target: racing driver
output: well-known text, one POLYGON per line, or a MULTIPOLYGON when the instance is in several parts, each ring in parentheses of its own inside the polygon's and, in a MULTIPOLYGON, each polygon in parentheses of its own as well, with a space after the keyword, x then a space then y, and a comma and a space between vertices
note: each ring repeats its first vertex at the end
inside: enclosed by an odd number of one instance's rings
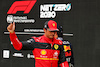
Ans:
POLYGON ((58 62, 58 60, 60 64, 59 65, 62 67, 69 67, 68 63, 65 58, 64 49, 63 51, 62 41, 55 38, 54 37, 55 33, 58 33, 56 32, 60 30, 58 29, 57 28, 57 23, 55 21, 51 20, 45 22, 43 30, 44 30, 44 35, 39 37, 31 37, 31 39, 28 39, 30 40, 20 42, 15 33, 15 24, 14 22, 10 24, 7 28, 7 29, 10 33, 10 39, 12 43, 14 48, 17 50, 32 50, 33 54, 34 52, 35 60, 35 67, 58 67, 58 62))

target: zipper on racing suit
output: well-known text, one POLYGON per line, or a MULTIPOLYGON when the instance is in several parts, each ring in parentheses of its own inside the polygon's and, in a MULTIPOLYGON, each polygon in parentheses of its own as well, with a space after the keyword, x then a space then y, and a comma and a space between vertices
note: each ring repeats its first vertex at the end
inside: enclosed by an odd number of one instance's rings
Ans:
MULTIPOLYGON (((51 42, 51 50, 52 50, 53 44, 51 42)), ((52 67, 52 61, 51 63, 51 67, 52 67)), ((52 52, 52 53, 53 53, 54 52, 52 52)), ((51 53, 51 55, 52 55, 52 54, 51 53)), ((52 57, 53 59, 53 56, 52 57)))

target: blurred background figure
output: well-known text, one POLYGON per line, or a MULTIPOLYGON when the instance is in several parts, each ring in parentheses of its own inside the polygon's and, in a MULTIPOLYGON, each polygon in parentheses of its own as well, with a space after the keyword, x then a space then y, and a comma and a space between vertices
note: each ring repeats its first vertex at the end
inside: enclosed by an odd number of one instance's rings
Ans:
MULTIPOLYGON (((74 59, 73 55, 72 46, 68 40, 63 40, 63 30, 62 26, 57 25, 57 26, 59 30, 55 35, 55 39, 56 38, 63 41, 63 45, 66 58, 66 60, 69 64, 69 67, 74 67, 74 59)), ((59 63, 59 62, 58 61, 58 63, 59 63)))

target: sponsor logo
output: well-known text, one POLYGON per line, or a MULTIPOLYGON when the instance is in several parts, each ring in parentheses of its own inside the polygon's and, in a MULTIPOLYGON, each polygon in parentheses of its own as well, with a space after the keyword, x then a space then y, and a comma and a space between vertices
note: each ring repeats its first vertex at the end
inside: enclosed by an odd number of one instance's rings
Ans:
POLYGON ((36 21, 33 19, 27 19, 27 16, 18 16, 8 15, 7 18, 7 22, 10 23, 14 22, 19 23, 34 23, 36 21))
POLYGON ((46 51, 44 50, 42 50, 41 53, 42 55, 46 55, 46 51))
POLYGON ((53 58, 57 58, 58 56, 58 52, 56 51, 55 53, 54 51, 53 58))
POLYGON ((71 61, 71 57, 65 59, 67 60, 65 61, 70 62, 71 61))
POLYGON ((64 50, 65 52, 69 50, 71 50, 70 45, 68 46, 64 45, 64 50))
POLYGON ((36 21, 33 19, 28 19, 27 16, 16 16, 10 15, 12 14, 15 14, 19 11, 24 11, 24 14, 28 14, 36 2, 38 0, 30 0, 32 1, 28 0, 24 0, 26 1, 15 1, 10 8, 7 13, 8 14, 11 14, 6 17, 8 18, 7 19, 7 22, 10 23, 14 22, 19 23, 34 23, 36 21))
POLYGON ((33 0, 29 1, 31 0, 27 0, 25 1, 15 1, 10 8, 7 13, 8 14, 16 14, 17 11, 24 11, 24 14, 28 14, 36 2, 38 0, 33 0))
POLYGON ((32 39, 27 40, 28 43, 30 43, 35 40, 32 39))
POLYGON ((71 56, 71 51, 67 52, 65 52, 65 56, 68 57, 66 56, 71 56))
POLYGON ((54 22, 53 25, 54 26, 55 26, 54 22))
POLYGON ((70 44, 69 41, 63 41, 63 44, 70 44))
POLYGON ((56 44, 55 43, 54 47, 56 50, 60 47, 56 44))
POLYGON ((24 32, 44 32, 44 30, 42 29, 24 29, 24 32))
POLYGON ((10 52, 9 50, 3 50, 3 58, 9 58, 10 52))
POLYGON ((71 9, 71 3, 67 3, 69 4, 46 4, 40 5, 40 18, 55 18, 56 16, 56 12, 66 11, 64 12, 72 10, 71 9))
POLYGON ((35 58, 34 55, 28 54, 27 55, 28 60, 30 58, 35 58))
POLYGON ((23 53, 14 53, 13 56, 18 57, 23 57, 25 56, 21 54, 23 53))

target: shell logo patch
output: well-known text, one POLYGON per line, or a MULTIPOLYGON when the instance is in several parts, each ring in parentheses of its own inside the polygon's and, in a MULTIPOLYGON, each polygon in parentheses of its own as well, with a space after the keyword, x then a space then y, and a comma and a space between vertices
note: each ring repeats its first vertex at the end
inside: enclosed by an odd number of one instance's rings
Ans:
POLYGON ((44 50, 42 50, 41 53, 42 55, 46 55, 47 52, 44 50))
POLYGON ((55 43, 54 48, 57 50, 59 46, 56 44, 55 43))

